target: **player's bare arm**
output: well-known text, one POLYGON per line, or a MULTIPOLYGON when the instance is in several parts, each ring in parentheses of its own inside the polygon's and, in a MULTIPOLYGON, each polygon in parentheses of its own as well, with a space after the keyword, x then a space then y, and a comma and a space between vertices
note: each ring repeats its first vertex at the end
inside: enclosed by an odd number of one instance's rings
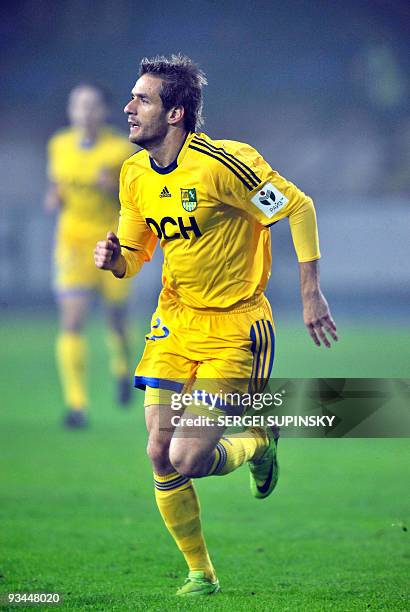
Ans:
POLYGON ((331 314, 327 301, 320 288, 319 275, 319 269, 318 260, 300 263, 300 282, 304 322, 313 341, 317 346, 321 346, 321 340, 328 349, 331 345, 327 335, 335 341, 339 340, 338 339, 336 326, 331 314))
POLYGON ((124 257, 121 252, 121 246, 118 237, 112 232, 108 232, 106 240, 100 241, 98 242, 94 251, 94 259, 96 267, 105 270, 111 270, 114 274, 116 276, 120 278, 124 276, 126 267, 126 263, 124 257))
POLYGON ((44 200, 44 208, 48 213, 52 213, 56 211, 60 208, 62 204, 62 200, 60 194, 59 188, 57 184, 53 182, 49 182, 45 195, 44 200))
POLYGON ((117 173, 111 169, 103 167, 100 171, 96 185, 97 188, 111 196, 118 195, 118 189, 119 169, 117 173))

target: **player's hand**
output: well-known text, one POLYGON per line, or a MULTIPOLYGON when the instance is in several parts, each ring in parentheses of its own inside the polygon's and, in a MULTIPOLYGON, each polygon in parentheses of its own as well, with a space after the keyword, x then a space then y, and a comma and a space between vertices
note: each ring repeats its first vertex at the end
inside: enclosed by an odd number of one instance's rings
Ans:
POLYGON ((94 261, 97 268, 108 270, 116 270, 116 264, 117 264, 121 254, 121 246, 118 237, 112 232, 108 232, 106 240, 98 242, 94 251, 94 261))
POLYGON ((320 289, 308 297, 303 297, 303 319, 309 333, 313 341, 317 346, 321 346, 321 341, 328 348, 332 347, 327 336, 338 342, 337 330, 335 323, 331 315, 328 304, 320 289))

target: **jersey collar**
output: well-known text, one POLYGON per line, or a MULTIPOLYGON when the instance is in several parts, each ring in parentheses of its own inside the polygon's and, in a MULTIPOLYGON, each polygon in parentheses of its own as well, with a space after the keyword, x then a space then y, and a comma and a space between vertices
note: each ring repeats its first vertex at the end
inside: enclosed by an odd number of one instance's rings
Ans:
POLYGON ((81 135, 79 131, 75 128, 73 128, 76 135, 77 143, 77 147, 81 150, 87 151, 93 149, 98 144, 99 144, 104 133, 104 127, 101 127, 97 132, 96 136, 94 140, 85 140, 81 139, 81 135))
POLYGON ((158 166, 153 158, 149 156, 149 159, 151 167, 154 171, 160 174, 168 174, 177 168, 180 163, 181 163, 187 149, 190 141, 194 134, 192 133, 187 133, 184 141, 178 153, 176 158, 168 166, 164 167, 158 166))

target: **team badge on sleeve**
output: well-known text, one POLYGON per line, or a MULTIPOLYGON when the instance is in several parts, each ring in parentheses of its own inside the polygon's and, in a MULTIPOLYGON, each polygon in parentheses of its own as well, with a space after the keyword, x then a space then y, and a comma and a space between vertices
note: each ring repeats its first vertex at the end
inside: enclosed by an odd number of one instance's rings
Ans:
POLYGON ((251 202, 259 209, 262 211, 267 218, 271 218, 288 203, 289 199, 268 181, 251 199, 251 202))
POLYGON ((196 192, 196 188, 181 188, 181 199, 183 208, 188 212, 192 212, 196 209, 198 205, 196 192))

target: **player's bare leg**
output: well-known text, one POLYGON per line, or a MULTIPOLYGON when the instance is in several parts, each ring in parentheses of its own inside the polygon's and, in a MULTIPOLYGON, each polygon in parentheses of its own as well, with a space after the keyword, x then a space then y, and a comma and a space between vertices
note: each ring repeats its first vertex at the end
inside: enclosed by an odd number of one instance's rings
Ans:
POLYGON ((58 295, 58 302, 60 318, 60 329, 56 349, 58 367, 66 406, 68 410, 64 421, 66 426, 73 428, 80 428, 86 425, 85 411, 88 405, 88 396, 86 386, 86 343, 82 333, 90 301, 89 291, 80 292, 58 295))
POLYGON ((151 405, 146 407, 146 421, 149 437, 147 451, 153 465, 156 502, 167 529, 173 537, 178 547, 183 554, 190 570, 190 595, 200 595, 217 593, 219 588, 214 569, 208 553, 201 526, 199 502, 191 479, 177 472, 169 459, 169 450, 175 427, 172 424, 172 418, 176 415, 169 405, 151 405))
POLYGON ((118 403, 123 406, 129 405, 131 398, 131 391, 132 387, 130 379, 129 368, 129 348, 127 330, 126 306, 123 302, 119 304, 105 303, 105 310, 108 327, 108 331, 107 342, 109 350, 111 372, 116 382, 117 388, 116 398, 118 403))
POLYGON ((176 470, 169 460, 169 448, 175 428, 172 424, 171 420, 175 413, 168 405, 150 405, 145 407, 145 417, 148 436, 147 453, 152 465, 155 474, 165 476, 170 474, 176 470))
POLYGON ((198 415, 185 412, 181 421, 174 426, 176 413, 168 405, 146 407, 146 417, 149 434, 148 453, 153 463, 157 503, 164 521, 186 560, 190 571, 188 579, 178 592, 179 595, 191 595, 214 594, 220 589, 206 546, 201 527, 199 504, 191 478, 213 475, 221 475, 229 473, 247 461, 259 461, 264 455, 269 447, 269 438, 263 429, 251 429, 245 433, 231 436, 224 436, 225 428, 216 423, 212 426, 199 426, 190 424, 198 415))

